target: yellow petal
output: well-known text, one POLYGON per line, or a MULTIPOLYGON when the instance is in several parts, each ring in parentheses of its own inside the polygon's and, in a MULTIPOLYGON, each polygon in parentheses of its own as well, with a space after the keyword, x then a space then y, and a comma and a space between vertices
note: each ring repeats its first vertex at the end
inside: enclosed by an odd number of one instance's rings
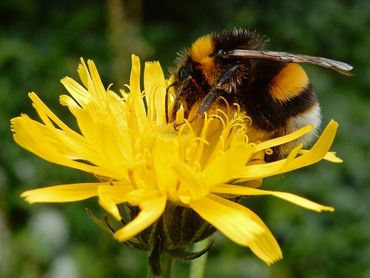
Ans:
POLYGON ((325 157, 329 150, 333 142, 336 132, 338 125, 338 123, 332 120, 325 129, 322 134, 314 145, 309 151, 302 154, 301 156, 295 157, 295 154, 301 151, 299 146, 293 150, 290 154, 287 159, 285 159, 269 163, 252 165, 246 165, 244 174, 239 179, 246 180, 258 179, 266 177, 280 174, 295 170, 315 163, 319 161, 325 157))
MULTIPOLYGON (((173 172, 174 172, 181 181, 181 186, 180 190, 184 195, 180 198, 182 202, 187 203, 191 200, 195 200, 200 198, 208 194, 209 190, 206 185, 203 176, 199 174, 196 170, 192 169, 188 164, 179 161, 172 166, 173 172), (190 199, 189 197, 190 194, 190 199)), ((178 196, 178 192, 173 192, 176 193, 178 196)))
POLYGON ((223 152, 210 163, 206 167, 203 172, 206 178, 206 184, 209 186, 215 184, 223 183, 229 180, 239 176, 243 173, 246 164, 250 157, 252 153, 253 146, 244 144, 238 144, 223 152))
POLYGON ((104 102, 106 99, 106 91, 100 78, 100 76, 94 62, 92 60, 88 60, 87 63, 90 74, 91 82, 93 83, 89 84, 88 89, 90 93, 91 94, 99 100, 104 102))
POLYGON ((67 95, 61 95, 59 98, 61 105, 66 106, 67 106, 72 114, 76 117, 75 112, 77 110, 81 109, 81 107, 79 105, 71 96, 67 95))
POLYGON ((249 247, 255 255, 264 261, 269 265, 270 265, 279 260, 282 259, 282 252, 278 243, 275 238, 271 232, 261 219, 253 212, 248 209, 246 211, 253 220, 257 223, 264 228, 264 233, 256 235, 256 239, 250 242, 249 247))
POLYGON ((86 89, 73 79, 69 77, 66 77, 61 80, 61 82, 68 91, 78 103, 81 107, 85 107, 91 100, 89 93, 86 89))
POLYGON ((338 127, 338 123, 333 120, 331 120, 319 138, 310 151, 300 156, 295 159, 288 165, 282 169, 281 173, 294 170, 300 168, 313 164, 323 159, 328 152, 332 144, 336 134, 336 131, 338 127))
POLYGON ((259 189, 233 185, 218 185, 211 188, 213 193, 223 194, 244 195, 250 196, 255 195, 271 195, 282 199, 289 202, 307 209, 319 212, 324 211, 334 211, 334 208, 326 206, 324 206, 304 198, 291 193, 275 191, 263 190, 259 189))
POLYGON ((58 118, 41 100, 34 92, 28 94, 33 103, 32 104, 36 110, 41 119, 45 124, 45 125, 50 127, 54 127, 55 126, 51 123, 53 122, 61 129, 72 133, 75 132, 71 129, 58 118))
POLYGON ((80 58, 80 65, 79 63, 77 71, 81 81, 82 81, 83 85, 87 88, 88 86, 89 80, 88 82, 89 77, 90 79, 88 69, 85 62, 83 58, 80 58))
POLYGON ((177 181, 177 177, 175 173, 170 170, 175 162, 179 161, 179 155, 178 142, 170 138, 162 137, 159 136, 155 141, 152 147, 153 165, 156 176, 157 181, 156 182, 161 192, 165 192, 172 187, 174 188, 177 181))
POLYGON ((26 199, 25 200, 30 203, 48 203, 71 202, 78 201, 90 198, 97 195, 97 188, 103 183, 76 183, 78 184, 59 185, 47 187, 26 191, 21 194, 21 197, 26 199))
MULTIPOLYGON (((65 147, 70 148, 70 144, 78 148, 78 153, 83 153, 81 148, 85 148, 85 144, 83 136, 73 130, 61 121, 38 97, 35 93, 30 93, 29 96, 33 102, 33 105, 41 119, 45 125, 42 129, 44 133, 48 133, 51 135, 38 137, 38 140, 43 141, 50 140, 54 144, 58 141, 68 140, 64 143, 65 147), (41 137, 44 140, 40 140, 41 137), (55 125, 58 127, 60 128, 56 128, 55 125)), ((33 126, 42 126, 39 122, 35 121, 31 121, 33 126)), ((24 123, 25 126, 23 128, 27 129, 28 125, 24 123)), ((30 117, 22 115, 22 118, 28 118, 30 117)), ((36 138, 38 136, 32 135, 36 138)))
POLYGON ((277 175, 278 171, 282 169, 287 162, 287 160, 286 159, 268 163, 264 163, 264 160, 259 163, 247 165, 244 170, 240 175, 238 178, 243 181, 248 181, 257 179, 261 179, 267 177, 275 175, 277 175))
POLYGON ((228 207, 241 212, 257 224, 262 228, 262 232, 255 234, 254 237, 247 245, 255 254, 269 265, 282 258, 282 252, 276 240, 268 228, 260 218, 253 212, 249 209, 236 203, 231 201, 227 201, 227 205, 228 207))
POLYGON ((154 223, 162 214, 165 208, 166 202, 166 196, 160 196, 156 197, 142 201, 139 206, 141 210, 136 218, 135 218, 125 226, 117 231, 114 235, 115 238, 120 241, 124 241, 128 240, 144 230, 154 223))
POLYGON ((128 106, 132 110, 129 112, 133 114, 129 115, 132 117, 131 128, 133 129, 135 128, 137 133, 141 134, 148 120, 147 117, 144 103, 140 88, 140 60, 138 56, 132 55, 132 65, 130 77, 130 92, 127 97, 128 106))
POLYGON ((135 55, 131 55, 132 67, 131 66, 130 81, 130 92, 136 94, 141 91, 140 88, 140 73, 141 69, 140 65, 140 61, 139 57, 135 55))
POLYGON ((247 246, 255 239, 257 235, 263 233, 264 231, 263 227, 254 221, 246 212, 246 208, 241 205, 215 195, 209 194, 208 196, 198 200, 190 202, 188 205, 204 219, 215 227, 229 238, 240 245, 247 246))
POLYGON ((284 136, 282 136, 256 144, 255 149, 254 147, 254 152, 256 152, 284 144, 292 141, 299 138, 313 130, 313 126, 309 125, 306 126, 298 130, 288 134, 284 136))
POLYGON ((14 140, 21 146, 31 152, 47 161, 72 168, 75 168, 87 172, 103 176, 109 176, 110 173, 98 167, 81 162, 71 160, 71 158, 87 160, 86 157, 81 157, 80 154, 89 153, 85 148, 84 150, 85 144, 83 141, 74 140, 75 138, 69 138, 69 145, 65 142, 61 141, 62 135, 60 130, 51 129, 43 125, 36 121, 32 120, 26 115, 22 115, 21 117, 12 118, 11 122, 14 140), (76 147, 78 150, 71 150, 70 147, 76 147))
POLYGON ((78 124, 83 134, 84 142, 77 145, 68 144, 71 147, 79 147, 86 145, 86 149, 82 150, 79 152, 83 157, 86 160, 106 170, 106 176, 109 172, 110 177, 114 179, 119 179, 123 177, 124 173, 128 166, 128 162, 126 158, 132 153, 131 145, 127 144, 130 139, 130 135, 124 132, 124 129, 118 131, 114 121, 109 119, 99 123, 93 121, 90 114, 83 110, 78 111, 78 124), (122 150, 122 146, 126 146, 126 150, 122 150))
MULTIPOLYGON (((323 159, 333 163, 341 163, 344 161, 341 158, 336 155, 336 152, 328 152, 324 157, 323 159)), ((306 153, 310 150, 301 150, 299 153, 301 154, 306 153)))
POLYGON ((145 62, 144 79, 144 85, 145 97, 147 102, 148 110, 148 117, 149 121, 157 123, 159 125, 166 125, 165 106, 166 86, 163 72, 161 66, 158 62, 145 62))
POLYGON ((117 207, 117 204, 119 204, 123 203, 127 201, 127 194, 132 191, 132 187, 128 185, 119 184, 117 185, 103 185, 98 187, 98 191, 99 203, 103 208, 114 216, 117 220, 121 220, 121 216, 117 207))

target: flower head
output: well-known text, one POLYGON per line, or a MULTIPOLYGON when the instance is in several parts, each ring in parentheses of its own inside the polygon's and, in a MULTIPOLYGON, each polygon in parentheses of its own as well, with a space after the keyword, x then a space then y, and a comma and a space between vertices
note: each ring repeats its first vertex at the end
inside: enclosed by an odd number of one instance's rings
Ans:
POLYGON ((140 62, 137 56, 132 56, 132 67, 128 92, 122 90, 119 95, 103 85, 93 61, 81 62, 78 70, 83 86, 67 76, 61 81, 70 94, 60 96, 60 103, 67 107, 76 119, 80 131, 75 131, 62 122, 33 92, 29 94, 41 121, 35 121, 24 114, 11 120, 15 141, 24 148, 50 162, 88 172, 98 177, 98 182, 60 185, 26 191, 22 195, 28 203, 49 202, 73 202, 97 196, 101 206, 119 221, 123 217, 118 205, 125 204, 139 208, 139 214, 113 234, 118 241, 126 241, 136 236, 160 219, 169 205, 188 208, 236 243, 248 247, 269 265, 282 257, 280 248, 272 234, 260 218, 249 209, 235 202, 242 196, 271 195, 314 211, 333 211, 331 207, 323 206, 290 193, 257 189, 263 178, 291 171, 317 162, 324 158, 336 162, 340 161, 329 150, 335 135, 337 122, 331 121, 313 147, 305 152, 300 145, 292 150, 287 158, 266 164, 263 159, 264 153, 272 147, 292 141, 311 131, 312 127, 308 126, 289 135, 262 142, 249 142, 248 116, 235 105, 225 104, 224 108, 211 110, 205 117, 197 117, 195 107, 186 118, 182 109, 177 112, 175 124, 167 122, 167 102, 171 108, 174 99, 166 92, 169 80, 165 80, 159 62, 145 63, 144 78, 144 92, 140 87, 140 62))

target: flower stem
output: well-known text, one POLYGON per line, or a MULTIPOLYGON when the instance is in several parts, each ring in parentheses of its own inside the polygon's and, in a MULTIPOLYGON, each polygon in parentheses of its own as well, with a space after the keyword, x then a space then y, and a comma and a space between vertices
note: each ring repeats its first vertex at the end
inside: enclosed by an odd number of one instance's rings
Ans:
MULTIPOLYGON (((191 262, 189 278, 202 278, 204 275, 205 267, 207 259, 207 256, 208 252, 207 252, 200 257, 196 259, 191 262)), ((208 246, 210 242, 210 237, 209 237, 205 239, 204 240, 194 244, 193 251, 196 252, 202 250, 208 246)))
POLYGON ((173 259, 167 252, 161 252, 157 258, 159 259, 158 264, 159 262, 159 269, 154 270, 153 268, 149 267, 148 270, 148 278, 170 278, 171 276, 171 272, 174 260, 173 259))
POLYGON ((172 256, 166 251, 166 240, 164 239, 162 218, 153 226, 150 237, 151 249, 148 255, 148 278, 171 278, 171 273, 172 267, 174 260, 172 256))

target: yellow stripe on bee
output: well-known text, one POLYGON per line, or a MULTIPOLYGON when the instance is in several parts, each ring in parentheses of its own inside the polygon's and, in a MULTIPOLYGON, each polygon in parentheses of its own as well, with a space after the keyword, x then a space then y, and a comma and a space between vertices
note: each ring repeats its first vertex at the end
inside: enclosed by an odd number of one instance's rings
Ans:
POLYGON ((214 49, 213 48, 213 43, 212 36, 210 35, 206 35, 199 38, 192 44, 191 51, 191 56, 193 60, 201 64, 203 59, 209 57, 212 53, 214 49))
POLYGON ((273 78, 269 85, 269 91, 271 96, 276 100, 283 102, 287 101, 297 96, 307 87, 309 83, 309 79, 306 73, 302 67, 298 64, 293 63, 289 63, 273 78))
POLYGON ((216 65, 214 63, 214 58, 210 56, 214 52, 214 47, 213 40, 211 35, 205 35, 196 40, 192 45, 190 52, 191 57, 193 61, 197 63, 204 76, 207 81, 211 86, 216 84, 217 80, 218 73, 216 65))

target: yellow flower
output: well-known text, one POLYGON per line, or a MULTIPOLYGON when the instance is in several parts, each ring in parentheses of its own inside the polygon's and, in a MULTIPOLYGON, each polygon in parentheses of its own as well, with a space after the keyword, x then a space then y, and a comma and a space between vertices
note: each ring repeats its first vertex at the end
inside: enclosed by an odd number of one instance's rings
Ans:
MULTIPOLYGON (((118 220, 122 217, 117 205, 126 204, 139 207, 140 211, 135 218, 115 233, 114 237, 120 241, 127 241, 149 227, 160 218, 169 203, 192 209, 202 218, 238 244, 248 247, 268 265, 283 257, 278 244, 272 234, 260 218, 249 209, 233 201, 241 196, 271 195, 308 209, 316 211, 333 211, 331 207, 323 206, 290 193, 257 189, 263 178, 291 171, 317 162, 324 158, 336 162, 340 160, 332 153, 328 153, 338 127, 337 122, 331 121, 313 147, 306 151, 300 145, 292 151, 286 159, 265 163, 262 158, 265 151, 272 147, 297 139, 313 129, 309 126, 286 136, 263 142, 248 142, 248 117, 235 106, 211 111, 204 117, 194 117, 195 108, 186 119, 181 108, 177 114, 176 129, 173 123, 167 123, 165 99, 168 83, 158 62, 145 63, 144 78, 144 93, 140 88, 140 62, 138 57, 132 55, 132 69, 128 88, 129 92, 121 91, 119 95, 104 87, 93 62, 81 63, 78 70, 83 86, 67 76, 61 81, 71 95, 61 95, 60 103, 67 107, 76 119, 80 131, 75 131, 62 122, 33 92, 29 95, 42 122, 35 121, 24 114, 11 120, 15 141, 25 149, 50 162, 92 173, 99 178, 99 182, 59 185, 26 191, 21 195, 28 203, 49 202, 73 202, 97 196, 101 206, 118 220)), ((169 96, 169 106, 173 105, 173 98, 169 96)))

